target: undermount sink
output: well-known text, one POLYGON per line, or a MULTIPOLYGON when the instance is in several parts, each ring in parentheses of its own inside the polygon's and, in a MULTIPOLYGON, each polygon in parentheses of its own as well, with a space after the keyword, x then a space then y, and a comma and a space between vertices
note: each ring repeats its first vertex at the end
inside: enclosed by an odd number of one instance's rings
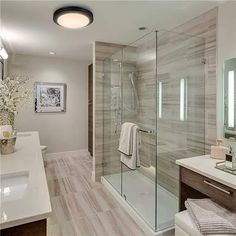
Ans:
POLYGON ((0 175, 1 180, 0 185, 1 202, 5 202, 12 201, 23 198, 27 188, 29 176, 29 172, 25 171, 26 172, 20 172, 8 174, 0 175))

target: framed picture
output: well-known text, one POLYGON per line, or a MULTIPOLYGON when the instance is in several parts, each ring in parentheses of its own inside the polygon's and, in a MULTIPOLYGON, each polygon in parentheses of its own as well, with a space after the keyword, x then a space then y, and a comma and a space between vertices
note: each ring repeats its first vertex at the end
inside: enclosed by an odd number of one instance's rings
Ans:
POLYGON ((52 83, 36 82, 34 86, 35 86, 35 112, 38 113, 46 113, 65 112, 66 110, 66 84, 58 83, 52 83))

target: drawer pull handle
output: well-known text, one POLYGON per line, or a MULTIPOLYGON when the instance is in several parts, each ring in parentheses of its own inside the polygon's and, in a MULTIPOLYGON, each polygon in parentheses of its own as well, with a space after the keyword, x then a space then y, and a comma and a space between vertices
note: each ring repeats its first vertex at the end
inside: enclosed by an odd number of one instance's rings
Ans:
POLYGON ((211 183, 210 181, 206 180, 204 180, 204 183, 208 185, 221 191, 229 195, 233 194, 232 193, 231 191, 228 191, 211 183))

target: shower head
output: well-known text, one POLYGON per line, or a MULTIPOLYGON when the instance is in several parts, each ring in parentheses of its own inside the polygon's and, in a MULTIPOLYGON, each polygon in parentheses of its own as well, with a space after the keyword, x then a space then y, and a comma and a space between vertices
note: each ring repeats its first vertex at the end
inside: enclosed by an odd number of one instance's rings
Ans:
POLYGON ((136 105, 136 108, 134 109, 138 110, 139 108, 139 99, 136 87, 134 81, 135 72, 130 72, 128 75, 128 77, 130 80, 134 93, 136 105))

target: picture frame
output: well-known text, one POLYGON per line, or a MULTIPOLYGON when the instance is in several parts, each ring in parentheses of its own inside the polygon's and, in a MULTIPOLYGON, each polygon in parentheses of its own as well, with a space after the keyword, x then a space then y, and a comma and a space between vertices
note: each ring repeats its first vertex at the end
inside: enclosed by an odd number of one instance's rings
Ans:
POLYGON ((35 113, 57 113, 66 112, 66 95, 67 85, 63 83, 59 83, 41 82, 37 82, 34 84, 35 96, 35 113))

